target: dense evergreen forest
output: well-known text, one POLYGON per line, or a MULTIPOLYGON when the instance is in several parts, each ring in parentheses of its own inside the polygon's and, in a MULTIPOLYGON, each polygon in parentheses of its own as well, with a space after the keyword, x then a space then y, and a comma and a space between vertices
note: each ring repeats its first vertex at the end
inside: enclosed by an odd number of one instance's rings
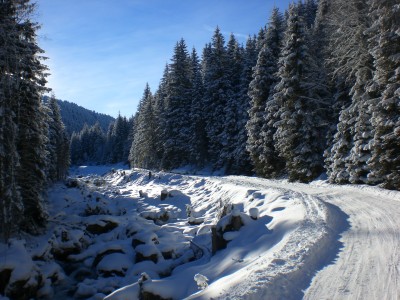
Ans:
POLYGON ((221 169, 228 174, 255 174, 267 178, 287 177, 292 181, 309 182, 325 171, 332 183, 362 183, 376 185, 391 189, 400 189, 400 166, 399 73, 400 38, 399 34, 400 10, 398 1, 322 0, 306 0, 292 5, 283 13, 274 8, 266 27, 260 29, 258 35, 249 37, 245 45, 241 45, 232 33, 227 41, 218 27, 209 43, 205 45, 200 58, 196 49, 188 51, 184 38, 177 42, 171 62, 167 64, 158 88, 154 93, 146 86, 135 116, 129 120, 119 117, 114 128, 110 128, 106 135, 98 127, 87 128, 73 137, 72 154, 74 164, 86 161, 105 163, 129 159, 132 167, 169 170, 188 165, 197 170, 210 165, 214 170, 221 169), (127 158, 127 146, 131 150, 127 158))
MULTIPOLYGON (((61 117, 66 129, 67 133, 71 136, 73 132, 80 132, 86 124, 90 127, 94 125, 98 122, 102 130, 106 132, 109 127, 110 123, 114 122, 115 118, 105 114, 100 113, 87 109, 72 102, 57 99, 57 103, 60 108, 61 117)), ((43 97, 45 103, 50 99, 47 95, 43 97)))
POLYGON ((290 181, 310 182, 325 171, 332 183, 362 183, 376 185, 391 189, 400 189, 400 5, 398 0, 319 0, 308 0, 291 5, 283 14, 274 9, 266 27, 261 29, 257 36, 250 36, 245 45, 240 45, 232 33, 227 42, 218 27, 210 43, 205 46, 200 59, 195 49, 190 54, 183 39, 176 43, 171 63, 167 64, 158 89, 153 94, 146 85, 132 128, 133 141, 129 156, 130 166, 154 169, 170 169, 190 164, 199 168, 210 165, 215 169, 223 168, 227 174, 246 174, 255 171, 257 175, 268 178, 287 176, 290 181))
POLYGON ((119 115, 115 121, 110 122, 106 132, 105 132, 99 122, 97 122, 91 126, 85 123, 83 127, 80 131, 72 133, 71 140, 71 163, 74 165, 89 164, 109 164, 122 162, 126 163, 128 160, 129 151, 132 143, 132 132, 134 124, 134 118, 128 119, 119 115))
POLYGON ((49 90, 45 87, 48 68, 43 63, 45 59, 42 49, 38 46, 36 33, 39 25, 30 20, 36 6, 27 0, 12 1, 8 0, 0 1, 0 201, 0 233, 6 238, 14 232, 21 229, 31 233, 37 233, 47 220, 45 195, 47 188, 52 182, 62 179, 66 176, 69 166, 69 139, 61 119, 59 107, 54 96, 45 104, 41 101, 43 93, 49 90))
POLYGON ((19 228, 35 234, 46 221, 45 191, 51 182, 65 177, 68 167, 70 146, 72 163, 111 163, 129 160, 132 167, 169 170, 188 165, 195 169, 209 167, 230 174, 254 174, 267 178, 287 177, 291 181, 309 182, 325 171, 331 183, 362 183, 400 190, 400 7, 398 0, 307 0, 293 4, 284 12, 274 9, 266 26, 254 36, 249 36, 245 45, 240 44, 232 33, 226 41, 219 27, 199 55, 196 49, 188 50, 184 38, 177 42, 171 62, 167 64, 157 90, 153 92, 146 86, 135 116, 129 119, 119 116, 106 131, 97 123, 72 134, 70 143, 54 96, 46 103, 42 102, 48 70, 42 50, 37 43, 38 25, 31 19, 35 6, 28 0, 2 0, 0 4, 0 165, 0 231, 6 237, 19 228))

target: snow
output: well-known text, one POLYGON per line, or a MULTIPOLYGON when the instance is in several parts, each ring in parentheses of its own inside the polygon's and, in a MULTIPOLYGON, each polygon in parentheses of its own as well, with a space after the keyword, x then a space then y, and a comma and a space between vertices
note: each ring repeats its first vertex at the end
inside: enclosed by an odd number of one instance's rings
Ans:
POLYGON ((194 277, 194 279, 196 282, 200 290, 201 289, 206 289, 204 288, 208 287, 208 278, 201 274, 196 274, 194 277))
POLYGON ((251 218, 255 220, 259 218, 259 211, 257 207, 254 207, 249 209, 249 214, 251 217, 251 218))
POLYGON ((29 279, 39 272, 46 281, 38 294, 49 298, 72 299, 72 297, 86 299, 139 299, 141 290, 166 298, 177 299, 395 299, 399 296, 400 242, 400 193, 372 187, 332 185, 321 179, 309 184, 289 183, 285 180, 270 180, 241 176, 194 176, 157 172, 149 179, 147 170, 119 170, 101 166, 80 168, 74 170, 80 187, 70 189, 59 183, 49 191, 51 219, 46 233, 36 237, 24 236, 26 241, 12 240, 9 245, 0 243, 0 270, 13 269, 12 280, 29 279), (237 230, 222 233, 228 246, 212 255, 211 227, 216 225, 221 230, 227 229, 232 217, 240 217, 244 225, 237 230), (107 232, 92 234, 85 229, 90 224, 105 225, 107 220, 118 225, 107 232), (157 261, 147 260, 134 262, 139 252, 144 257, 157 256, 157 261), (167 189, 171 196, 161 202, 160 192, 167 189), (87 206, 99 208, 88 215, 87 206), (164 212, 168 212, 168 219, 158 220, 164 212), (146 193, 148 197, 139 197, 140 190, 146 193), (191 214, 188 219, 187 210, 189 205, 191 214), (227 214, 221 218, 224 208, 227 214))
POLYGON ((103 258, 97 266, 97 270, 98 270, 104 273, 105 272, 117 271, 125 273, 133 264, 132 260, 128 255, 120 253, 115 253, 107 256, 103 258))
POLYGON ((155 254, 156 256, 159 253, 157 249, 154 245, 138 245, 135 249, 136 252, 140 253, 144 256, 148 257, 155 254))
POLYGON ((29 279, 35 267, 31 257, 27 251, 25 247, 25 241, 21 240, 10 240, 8 247, 4 245, 0 248, 0 271, 8 269, 12 271, 11 275, 10 282, 16 282, 16 281, 29 279))

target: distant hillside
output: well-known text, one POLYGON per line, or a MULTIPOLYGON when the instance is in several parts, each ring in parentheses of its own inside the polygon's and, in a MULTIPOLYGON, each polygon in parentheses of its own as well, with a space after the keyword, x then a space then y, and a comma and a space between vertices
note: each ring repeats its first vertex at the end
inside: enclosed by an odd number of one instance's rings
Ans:
MULTIPOLYGON (((62 119, 66 127, 68 133, 71 135, 73 131, 80 132, 86 122, 89 126, 93 125, 98 121, 104 132, 107 132, 108 127, 110 123, 115 121, 115 119, 109 115, 98 113, 94 111, 89 110, 74 103, 66 101, 61 100, 57 100, 60 108, 62 119)), ((44 97, 44 101, 47 101, 48 97, 44 97)))

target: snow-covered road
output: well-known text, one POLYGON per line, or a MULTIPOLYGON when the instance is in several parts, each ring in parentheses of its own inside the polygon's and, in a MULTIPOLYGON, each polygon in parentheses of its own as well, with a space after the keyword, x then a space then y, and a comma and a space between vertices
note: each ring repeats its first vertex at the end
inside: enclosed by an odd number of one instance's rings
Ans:
MULTIPOLYGON (((228 181, 232 184, 263 188, 270 187, 309 194, 337 207, 348 216, 347 223, 343 214, 332 223, 336 231, 341 232, 340 242, 342 246, 335 261, 322 267, 313 278, 309 287, 305 290, 304 299, 396 299, 400 299, 400 193, 369 187, 353 186, 336 186, 320 183, 315 183, 310 185, 289 183, 244 177, 230 176, 222 179, 214 178, 216 180, 228 181)), ((332 249, 332 253, 338 250, 332 249)))

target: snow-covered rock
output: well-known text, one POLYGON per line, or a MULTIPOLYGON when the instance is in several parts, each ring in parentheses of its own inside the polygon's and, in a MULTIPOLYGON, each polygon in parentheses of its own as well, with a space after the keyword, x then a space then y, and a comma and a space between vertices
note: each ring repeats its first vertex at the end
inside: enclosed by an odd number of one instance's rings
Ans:
POLYGON ((38 291, 41 287, 43 277, 38 266, 34 263, 25 246, 25 241, 23 240, 12 239, 9 242, 8 246, 0 248, 0 276, 1 280, 0 285, 0 293, 12 299, 24 299, 35 298, 38 291))
POLYGON ((123 253, 113 253, 103 257, 103 259, 98 263, 97 267, 97 271, 100 275, 104 277, 117 276, 124 276, 126 272, 133 264, 133 258, 123 253))

